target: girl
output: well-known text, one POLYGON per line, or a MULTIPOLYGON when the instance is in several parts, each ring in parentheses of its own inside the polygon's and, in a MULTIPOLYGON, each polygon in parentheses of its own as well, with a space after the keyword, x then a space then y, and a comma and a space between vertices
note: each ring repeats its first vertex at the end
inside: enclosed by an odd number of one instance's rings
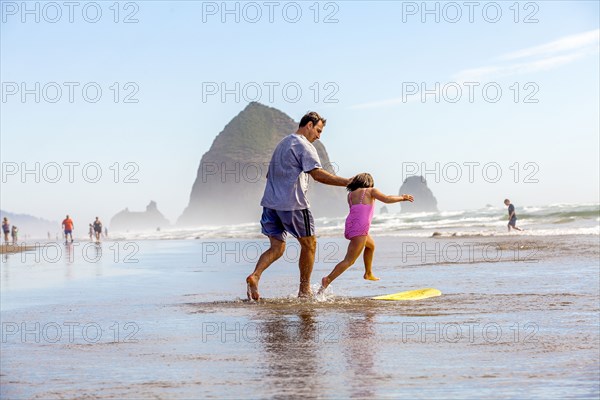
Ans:
POLYGON ((12 241, 13 245, 16 245, 18 240, 18 229, 14 224, 11 229, 11 233, 12 241))
POLYGON ((322 286, 318 293, 322 293, 329 285, 334 280, 353 264, 364 250, 364 258, 365 270, 364 279, 369 280, 380 280, 372 274, 372 263, 375 247, 373 239, 368 233, 374 210, 374 203, 376 199, 388 204, 403 201, 407 201, 414 202, 413 195, 400 195, 402 196, 385 195, 374 187, 374 181, 371 175, 367 173, 362 173, 353 177, 347 187, 350 210, 345 225, 345 238, 350 240, 345 259, 338 263, 330 274, 322 279, 322 286))

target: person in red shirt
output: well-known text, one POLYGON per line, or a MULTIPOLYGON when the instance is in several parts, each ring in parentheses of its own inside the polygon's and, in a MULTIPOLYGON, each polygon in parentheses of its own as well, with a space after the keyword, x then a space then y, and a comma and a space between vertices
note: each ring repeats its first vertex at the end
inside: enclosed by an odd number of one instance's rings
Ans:
POLYGON ((62 226, 64 230, 65 238, 66 242, 68 242, 68 238, 70 235, 71 241, 72 243, 73 241, 72 232, 74 228, 74 224, 72 219, 67 214, 65 218, 62 223, 62 226))

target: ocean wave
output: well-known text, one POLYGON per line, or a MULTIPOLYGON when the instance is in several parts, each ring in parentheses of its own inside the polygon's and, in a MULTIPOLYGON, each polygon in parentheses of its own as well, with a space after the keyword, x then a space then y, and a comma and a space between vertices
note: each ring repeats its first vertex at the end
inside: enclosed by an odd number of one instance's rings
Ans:
MULTIPOLYGON (((437 232, 443 237, 450 236, 507 236, 507 213, 505 208, 487 207, 482 209, 415 213, 394 213, 378 214, 373 218, 370 233, 374 235, 385 236, 430 237, 437 232)), ((600 204, 555 205, 546 206, 524 206, 521 213, 517 207, 518 225, 526 231, 511 234, 543 236, 568 235, 600 235, 600 204)), ((176 228, 165 229, 160 232, 141 232, 119 233, 116 237, 131 239, 183 239, 187 240, 217 238, 237 238, 246 239, 263 237, 259 222, 232 225, 210 226, 181 229, 176 228)), ((322 217, 314 219, 317 236, 334 237, 343 237, 345 221, 345 217, 322 217)))

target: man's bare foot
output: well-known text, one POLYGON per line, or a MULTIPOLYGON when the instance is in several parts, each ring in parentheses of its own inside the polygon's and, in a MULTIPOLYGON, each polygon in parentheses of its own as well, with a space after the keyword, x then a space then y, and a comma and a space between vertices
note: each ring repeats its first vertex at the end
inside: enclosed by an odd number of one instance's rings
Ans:
POLYGON ((365 273, 363 277, 366 280, 377 281, 381 279, 377 277, 376 278, 373 274, 369 275, 365 273))
POLYGON ((321 286, 317 294, 320 295, 324 292, 331 282, 330 281, 328 277, 323 277, 321 282, 321 286))
POLYGON ((258 278, 251 274, 246 278, 247 286, 247 292, 248 300, 253 300, 257 301, 260 299, 260 295, 258 291, 258 278))
POLYGON ((313 294, 309 284, 300 284, 300 286, 298 296, 300 298, 309 298, 313 296, 313 294))

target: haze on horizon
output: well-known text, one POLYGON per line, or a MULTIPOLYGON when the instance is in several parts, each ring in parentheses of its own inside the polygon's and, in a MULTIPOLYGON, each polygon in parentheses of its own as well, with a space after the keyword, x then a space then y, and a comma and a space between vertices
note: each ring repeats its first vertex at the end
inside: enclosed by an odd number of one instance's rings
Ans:
POLYGON ((339 2, 336 9, 321 7, 318 17, 306 4, 299 22, 291 23, 275 13, 274 22, 244 20, 207 13, 200 2, 170 4, 158 2, 138 3, 137 23, 115 23, 107 8, 98 24, 83 20, 21 23, 20 16, 3 14, 0 39, 0 75, 2 83, 0 154, 3 171, 0 209, 60 221, 69 212, 83 227, 97 215, 106 222, 120 210, 143 211, 151 199, 173 224, 187 206, 201 157, 224 126, 261 92, 260 103, 277 108, 297 120, 308 110, 317 110, 329 120, 321 138, 339 175, 350 176, 360 172, 372 172, 378 189, 396 194, 407 174, 425 175, 441 210, 477 209, 490 204, 504 212, 502 201, 507 197, 520 206, 599 202, 599 5, 595 2, 568 2, 539 2, 534 24, 523 21, 531 12, 522 1, 518 17, 505 5, 501 20, 492 24, 476 12, 473 24, 464 19, 455 23, 407 13, 402 3, 339 2), (22 167, 33 169, 38 162, 47 176, 21 175, 22 167), (103 93, 97 103, 85 100, 98 86, 103 93), (498 101, 492 101, 498 87, 502 93, 498 101), (291 97, 299 87, 302 93, 297 99, 291 97), (63 97, 54 100, 59 86, 63 97), (85 84, 92 91, 83 95, 85 84))

